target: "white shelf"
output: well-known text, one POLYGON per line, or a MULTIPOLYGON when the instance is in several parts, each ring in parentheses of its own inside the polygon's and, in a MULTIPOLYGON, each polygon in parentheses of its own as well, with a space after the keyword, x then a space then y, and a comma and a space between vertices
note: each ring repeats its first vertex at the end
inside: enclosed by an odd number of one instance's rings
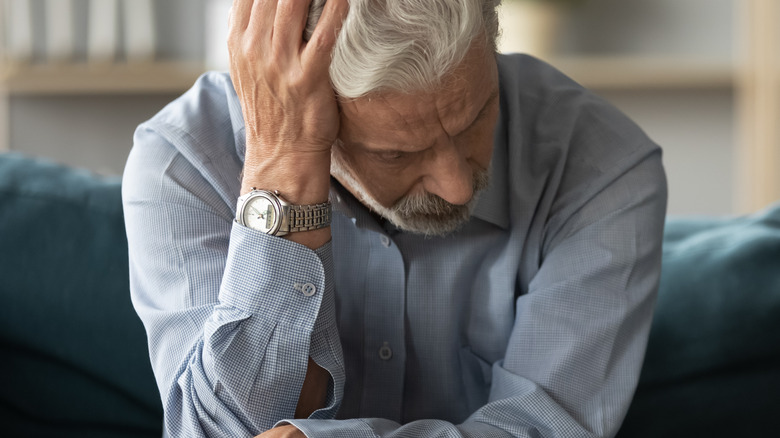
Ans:
POLYGON ((0 87, 9 95, 77 95, 104 94, 158 94, 182 92, 189 88, 204 70, 200 63, 156 62, 145 64, 110 64, 102 65, 80 64, 42 65, 10 65, 0 69, 0 87))
MULTIPOLYGON (((85 64, 39 65, 6 67, 0 74, 0 86, 12 95, 64 95, 87 94, 173 93, 187 90, 205 69, 198 63, 169 63, 95 65, 85 64)), ((550 59, 550 63, 588 88, 603 90, 672 89, 730 88, 734 85, 736 78, 736 68, 728 62, 652 57, 610 56, 565 56, 550 59)))

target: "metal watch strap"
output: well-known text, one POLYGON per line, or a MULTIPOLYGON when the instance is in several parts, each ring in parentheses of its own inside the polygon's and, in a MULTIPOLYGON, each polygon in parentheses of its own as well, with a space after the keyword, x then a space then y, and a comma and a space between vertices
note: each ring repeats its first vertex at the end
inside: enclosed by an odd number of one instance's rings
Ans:
POLYGON ((331 202, 308 205, 289 205, 289 232, 311 231, 329 226, 331 221, 331 202))

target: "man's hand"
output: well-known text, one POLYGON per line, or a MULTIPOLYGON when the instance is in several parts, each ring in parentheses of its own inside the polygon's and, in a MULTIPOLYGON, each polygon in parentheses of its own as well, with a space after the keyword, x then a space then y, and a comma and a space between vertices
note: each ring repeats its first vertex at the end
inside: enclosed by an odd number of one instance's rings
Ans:
POLYGON ((303 42, 303 32, 307 21, 310 1, 301 0, 235 0, 231 14, 229 46, 231 57, 231 77, 241 102, 247 129, 247 139, 252 141, 251 152, 265 156, 279 156, 329 153, 338 132, 339 122, 337 103, 328 75, 332 51, 340 25, 347 11, 347 0, 331 0, 326 5, 319 23, 309 42, 303 42))
POLYGON ((254 438, 305 438, 305 434, 295 427, 291 425, 286 425, 271 429, 259 435, 254 438))
MULTIPOLYGON (((234 0, 230 19, 229 46, 231 61, 230 74, 241 104, 246 127, 246 154, 241 193, 247 193, 253 187, 279 191, 286 200, 295 204, 311 204, 327 201, 329 188, 330 151, 339 131, 339 118, 337 100, 329 80, 331 53, 341 24, 348 10, 347 0, 328 0, 310 41, 303 42, 303 32, 307 21, 310 1, 302 0, 234 0)), ((329 239, 329 230, 320 233, 319 246, 329 239)), ((292 233, 290 239, 305 237, 313 232, 292 233)))

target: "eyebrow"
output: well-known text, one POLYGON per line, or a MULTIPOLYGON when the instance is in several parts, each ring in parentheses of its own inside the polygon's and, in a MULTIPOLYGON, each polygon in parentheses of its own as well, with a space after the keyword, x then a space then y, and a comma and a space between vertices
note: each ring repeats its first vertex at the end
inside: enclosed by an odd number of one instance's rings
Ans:
POLYGON ((488 109, 493 102, 498 98, 499 94, 499 89, 498 86, 489 97, 484 105, 478 114, 472 122, 467 127, 456 134, 459 135, 464 132, 467 131, 483 118, 487 112, 488 109))

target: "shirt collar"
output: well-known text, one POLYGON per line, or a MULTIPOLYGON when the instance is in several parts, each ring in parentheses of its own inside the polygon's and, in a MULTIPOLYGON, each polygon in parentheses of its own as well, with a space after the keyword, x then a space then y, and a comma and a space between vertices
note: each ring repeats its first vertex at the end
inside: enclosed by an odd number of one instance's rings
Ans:
POLYGON ((480 193, 472 216, 505 229, 509 227, 510 220, 508 207, 509 203, 508 196, 509 185, 507 148, 504 140, 503 129, 503 118, 499 116, 499 121, 495 129, 490 175, 490 182, 488 187, 480 193))
POLYGON ((333 177, 331 175, 330 198, 334 211, 339 212, 353 222, 357 228, 366 229, 381 233, 389 231, 386 222, 373 213, 363 204, 348 190, 333 177))

